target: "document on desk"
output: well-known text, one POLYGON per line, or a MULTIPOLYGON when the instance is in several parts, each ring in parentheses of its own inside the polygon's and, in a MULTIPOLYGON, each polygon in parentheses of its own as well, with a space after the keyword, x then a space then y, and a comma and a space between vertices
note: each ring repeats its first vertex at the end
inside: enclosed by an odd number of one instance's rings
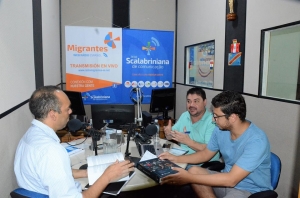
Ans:
MULTIPOLYGON (((87 170, 88 174, 88 178, 89 184, 85 187, 87 188, 95 182, 104 172, 109 165, 113 164, 116 160, 123 161, 124 161, 124 159, 123 154, 119 152, 120 153, 102 154, 104 155, 91 156, 87 158, 88 167, 87 170)), ((113 195, 118 195, 122 189, 133 176, 134 176, 135 172, 131 172, 128 176, 124 177, 117 181, 111 183, 104 189, 103 193, 113 195)))
POLYGON ((143 155, 140 161, 141 162, 152 159, 153 159, 158 157, 147 150, 146 151, 144 155, 143 155))
MULTIPOLYGON (((124 161, 124 158, 122 153, 118 152, 119 153, 101 154, 103 155, 92 156, 88 157, 87 159, 88 169, 87 167, 88 174, 88 178, 90 186, 91 185, 103 174, 107 167, 114 163, 116 160, 120 161, 124 161)), ((119 181, 126 181, 129 179, 129 175, 125 177, 120 179, 119 181)))
POLYGON ((61 144, 66 150, 69 155, 69 156, 73 156, 80 153, 84 152, 84 149, 76 147, 77 146, 73 146, 65 143, 61 143, 61 144))

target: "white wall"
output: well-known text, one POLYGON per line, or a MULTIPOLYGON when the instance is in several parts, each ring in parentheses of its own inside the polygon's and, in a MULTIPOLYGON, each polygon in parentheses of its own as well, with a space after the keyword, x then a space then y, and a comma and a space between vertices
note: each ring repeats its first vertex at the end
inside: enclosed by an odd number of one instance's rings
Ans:
POLYGON ((223 89, 224 59, 225 29, 226 1, 222 0, 209 1, 205 0, 190 0, 187 2, 178 0, 178 28, 177 37, 178 35, 177 44, 177 83, 184 83, 184 47, 190 45, 207 41, 211 40, 215 40, 215 55, 214 78, 214 88, 219 89, 223 89))
POLYGON ((21 2, 18 2, 14 0, 2 0, 0 3, 0 22, 1 26, 0 31, 0 54, 1 58, 0 65, 1 70, 0 74, 1 94, 6 97, 1 97, 0 112, 1 113, 22 102, 28 99, 27 91, 33 91, 35 81, 33 72, 34 70, 33 47, 33 42, 32 7, 31 0, 25 0, 21 2))
MULTIPOLYGON (((1 26, 0 31, 0 52, 1 56, 0 67, 0 82, 1 86, 0 113, 1 114, 24 101, 28 99, 35 86, 34 72, 33 42, 32 7, 31 0, 18 1, 18 2, 11 0, 2 0, 0 3, 0 22, 1 26)), ((1 164, 0 179, 0 187, 1 197, 8 197, 11 190, 17 187, 16 181, 13 169, 13 163, 15 150, 19 140, 23 133, 25 128, 29 127, 31 117, 27 107, 23 106, 16 111, 1 119, 0 120, 0 151, 1 164)))
MULTIPOLYGON (((35 80, 33 42, 33 30, 32 7, 32 0, 17 1, 13 0, 0 0, 0 52, 1 56, 0 67, 0 80, 1 84, 0 91, 1 91, 0 114, 18 105, 29 98, 31 94, 35 89, 35 80)), ((1 170, 0 173, 0 187, 1 197, 9 198, 9 192, 18 187, 13 169, 13 164, 15 152, 18 142, 29 127, 33 118, 29 110, 28 103, 4 117, 0 121, 1 134, 0 145, 1 170)), ((44 67, 44 83, 55 85, 60 83, 59 50, 59 0, 54 1, 42 1, 43 38, 43 49, 44 57, 43 61, 44 67)))
POLYGON ((59 12, 59 0, 53 1, 42 1, 42 19, 43 53, 44 78, 44 85, 56 85, 61 82, 60 59, 60 41, 59 12))

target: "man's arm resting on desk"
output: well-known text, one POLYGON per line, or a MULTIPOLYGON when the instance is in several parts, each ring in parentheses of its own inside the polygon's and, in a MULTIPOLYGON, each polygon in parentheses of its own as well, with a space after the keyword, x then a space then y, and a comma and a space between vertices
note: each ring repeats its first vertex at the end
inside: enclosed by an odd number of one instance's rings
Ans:
POLYGON ((205 162, 210 160, 217 152, 215 152, 211 151, 206 148, 202 151, 197 151, 196 153, 192 154, 179 156, 175 156, 167 152, 162 153, 159 157, 161 159, 167 159, 173 162, 178 163, 184 163, 197 164, 205 162))
POLYGON ((193 184, 197 184, 209 186, 218 186, 233 187, 248 175, 250 172, 244 170, 236 165, 234 165, 230 172, 226 173, 207 174, 209 173, 208 172, 202 168, 198 167, 192 167, 188 172, 185 170, 178 168, 173 168, 173 169, 178 171, 178 173, 167 176, 163 178, 162 179, 162 184, 172 184, 176 183, 176 185, 181 185, 189 183, 193 184))

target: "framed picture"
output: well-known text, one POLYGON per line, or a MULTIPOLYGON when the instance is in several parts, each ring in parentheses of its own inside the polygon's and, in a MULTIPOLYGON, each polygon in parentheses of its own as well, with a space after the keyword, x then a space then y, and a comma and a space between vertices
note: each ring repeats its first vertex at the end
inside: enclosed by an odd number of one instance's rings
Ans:
POLYGON ((185 78, 185 84, 211 88, 213 88, 214 77, 214 73, 215 51, 215 40, 210 40, 212 41, 208 41, 192 45, 186 46, 185 47, 185 72, 184 70, 185 78))

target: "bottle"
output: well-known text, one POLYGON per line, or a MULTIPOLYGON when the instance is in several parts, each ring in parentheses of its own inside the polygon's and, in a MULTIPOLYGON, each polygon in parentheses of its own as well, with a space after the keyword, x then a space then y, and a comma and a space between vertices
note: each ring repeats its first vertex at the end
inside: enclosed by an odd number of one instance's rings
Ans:
POLYGON ((159 142, 159 126, 158 121, 156 118, 154 121, 155 126, 156 124, 157 130, 154 136, 153 137, 153 142, 155 143, 159 142))

